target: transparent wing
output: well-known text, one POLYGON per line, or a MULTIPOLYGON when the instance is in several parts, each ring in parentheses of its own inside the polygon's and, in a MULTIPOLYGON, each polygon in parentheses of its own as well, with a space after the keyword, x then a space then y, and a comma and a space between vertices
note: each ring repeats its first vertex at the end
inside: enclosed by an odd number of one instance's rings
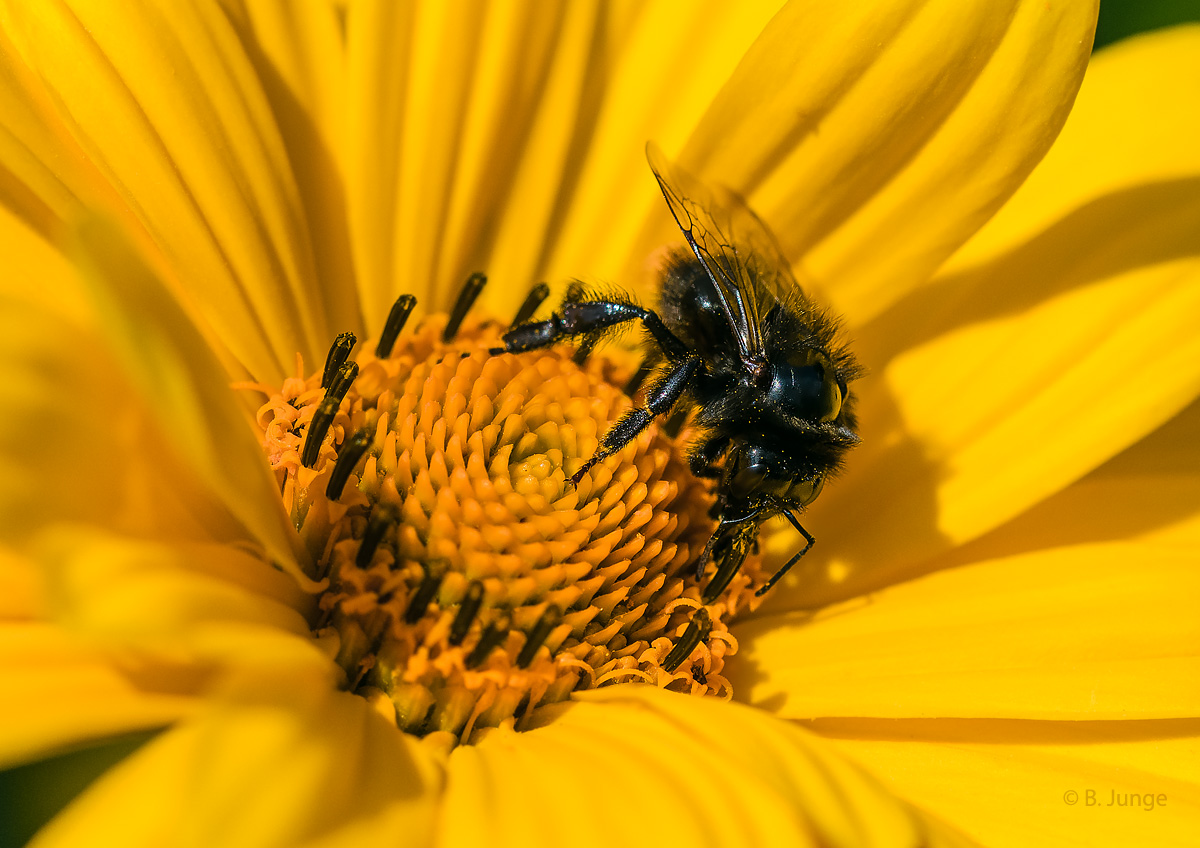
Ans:
POLYGON ((680 230, 716 286, 726 316, 738 339, 743 358, 757 358, 763 352, 762 317, 777 303, 786 305, 797 297, 800 290, 789 263, 767 227, 739 196, 727 189, 708 186, 670 162, 658 146, 651 142, 646 145, 648 161, 680 230))

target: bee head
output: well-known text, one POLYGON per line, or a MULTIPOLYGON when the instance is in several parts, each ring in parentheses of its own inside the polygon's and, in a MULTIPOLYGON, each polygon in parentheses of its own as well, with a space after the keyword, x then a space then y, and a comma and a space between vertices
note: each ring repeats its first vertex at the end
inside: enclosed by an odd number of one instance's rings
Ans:
POLYGON ((724 464, 721 488, 734 501, 769 498, 784 502, 789 508, 798 509, 808 505, 819 495, 824 482, 824 474, 809 465, 798 467, 792 458, 782 451, 768 445, 735 439, 724 464))

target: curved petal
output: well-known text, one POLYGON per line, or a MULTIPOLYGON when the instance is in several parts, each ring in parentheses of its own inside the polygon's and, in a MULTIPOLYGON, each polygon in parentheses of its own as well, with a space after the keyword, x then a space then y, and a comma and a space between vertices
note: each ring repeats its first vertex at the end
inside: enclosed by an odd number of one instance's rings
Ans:
POLYGON ((164 429, 195 470, 261 544, 276 563, 291 570, 295 578, 310 587, 296 563, 301 547, 288 522, 276 486, 247 415, 237 405, 224 373, 208 345, 153 272, 123 240, 121 233, 102 220, 90 219, 77 230, 78 258, 97 301, 103 330, 164 429))
POLYGON ((989 721, 884 722, 849 721, 816 722, 816 728, 848 755, 870 766, 899 795, 934 811, 983 844, 995 846, 1189 845, 1200 827, 1200 723, 1195 720, 1132 722, 1035 722, 989 721))
POLYGON ((288 576, 254 556, 227 545, 194 543, 165 544, 131 540, 90 529, 71 529, 58 526, 36 542, 34 548, 45 565, 47 602, 55 618, 73 631, 90 636, 97 644, 121 647, 126 655, 139 657, 142 662, 154 657, 192 669, 188 672, 201 677, 212 673, 214 664, 278 669, 289 663, 330 671, 326 659, 311 642, 307 624, 298 610, 309 600, 288 576))
POLYGON ((1200 556, 1195 549, 1112 543, 1060 548, 944 571, 811 615, 799 613, 763 617, 735 629, 742 650, 725 671, 739 697, 792 718, 836 716, 909 717, 999 717, 1048 719, 1167 718, 1200 716, 1200 621, 1194 611, 1200 592, 1200 556))
POLYGON ((375 713, 365 700, 345 693, 297 691, 286 703, 220 703, 147 744, 91 786, 38 834, 30 845, 41 847, 117 843, 128 846, 205 845, 269 847, 362 845, 381 834, 401 835, 410 844, 429 844, 439 781, 430 754, 375 713))
POLYGON ((713 175, 752 198, 752 205, 772 226, 789 256, 799 259, 837 309, 856 328, 927 277, 1011 195, 1046 152, 1065 119, 1087 63, 1096 17, 1096 2, 903 0, 890 3, 792 3, 773 20, 706 114, 680 159, 693 170, 713 175))
POLYGON ((858 349, 872 375, 860 382, 863 446, 851 457, 845 477, 827 489, 811 511, 809 527, 837 557, 822 574, 814 558, 806 585, 771 601, 811 606, 904 578, 951 547, 976 538, 1060 490, 1166 421, 1200 394, 1200 340, 1192 316, 1200 313, 1200 147, 1188 143, 1200 114, 1200 27, 1142 37, 1135 44, 1098 54, 1063 135, 1029 182, 929 288, 906 298, 878 320, 859 329, 858 349))
POLYGON ((6 213, 0 211, 0 230, 6 253, 6 272, 0 282, 0 375, 6 388, 4 415, 0 415, 0 538, 16 546, 52 522, 84 522, 140 537, 162 539, 246 540, 246 532, 178 454, 178 446, 167 441, 144 400, 123 377, 120 366, 99 336, 84 285, 59 252, 6 213))
POLYGON ((344 173, 346 83, 345 50, 335 3, 282 0, 224 0, 223 4, 267 97, 287 151, 303 207, 314 258, 321 312, 330 331, 362 331, 362 319, 350 249, 344 173))
POLYGON ((81 637, 66 633, 61 627, 39 622, 0 622, 0 712, 5 718, 0 724, 0 768, 6 768, 50 755, 79 744, 166 725, 192 713, 198 705, 194 694, 144 687, 137 679, 81 637))
POLYGON ((654 202, 653 183, 641 153, 648 135, 679 142, 778 4, 778 0, 747 3, 626 2, 403 4, 380 0, 347 7, 348 76, 347 177, 354 254, 368 323, 378 328, 398 293, 412 291, 432 309, 446 308, 469 271, 486 270, 495 281, 485 298, 510 310, 540 278, 582 274, 611 277, 618 271, 640 220, 654 202))
POLYGON ((881 793, 872 779, 842 762, 820 739, 759 712, 727 703, 673 694, 642 686, 618 686, 586 692, 577 703, 555 707, 539 718, 549 723, 529 732, 493 731, 479 745, 457 748, 449 758, 445 799, 440 813, 439 844, 515 846, 569 842, 580 845, 873 845, 960 844, 958 837, 937 822, 881 793), (588 825, 602 815, 602 827, 588 825))
MULTIPOLYGON (((297 350, 312 361, 332 337, 321 314, 305 218, 287 153, 267 100, 233 28, 215 3, 144 0, 135 4, 100 4, 55 0, 40 4, 6 3, 0 10, 7 61, 27 66, 40 89, 30 94, 59 143, 38 154, 48 170, 61 173, 52 162, 61 154, 70 163, 84 158, 110 186, 124 221, 142 229, 179 276, 175 290, 209 320, 241 364, 262 380, 288 373, 297 350)), ((66 186, 88 203, 114 200, 90 195, 89 186, 66 186)))
POLYGON ((1200 399, 1173 420, 1075 483, 1020 516, 937 561, 939 568, 1061 546, 1105 542, 1136 541, 1162 547, 1200 551, 1200 471, 1195 460, 1197 446, 1200 442, 1200 399))

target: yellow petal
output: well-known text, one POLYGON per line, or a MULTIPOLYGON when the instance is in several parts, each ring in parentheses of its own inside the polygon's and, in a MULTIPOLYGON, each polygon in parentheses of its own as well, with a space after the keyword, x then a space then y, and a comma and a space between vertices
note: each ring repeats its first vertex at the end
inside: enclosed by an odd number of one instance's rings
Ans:
POLYGON ((616 686, 586 693, 577 703, 552 707, 544 717, 553 721, 527 733, 495 730, 477 746, 457 748, 449 759, 446 793, 440 815, 440 844, 518 846, 570 843, 574 845, 855 845, 959 844, 958 838, 937 822, 881 792, 871 778, 841 761, 821 739, 755 710, 708 699, 699 699, 639 686, 616 686))
POLYGON ((436 801, 437 771, 425 749, 384 721, 362 698, 343 693, 297 692, 285 703, 217 703, 204 713, 153 740, 97 781, 41 832, 31 844, 42 848, 88 844, 119 844, 127 846, 244 846, 248 848, 363 845, 384 836, 412 844, 429 844, 436 801))
POLYGON ((136 676, 120 668, 94 646, 54 625, 35 622, 1 622, 0 627, 0 712, 5 718, 0 724, 0 769, 56 753, 73 746, 134 731, 164 726, 193 712, 197 700, 189 693, 158 690, 141 685, 136 676))
POLYGON ((1200 393, 1200 339, 1192 317, 1200 313, 1200 148, 1185 141, 1200 110, 1200 27, 1146 37, 1131 46, 1099 53, 1060 141, 1019 194, 928 289, 908 297, 878 320, 858 329, 858 349, 872 374, 860 382, 863 445, 850 459, 846 476, 826 489, 806 524, 822 543, 814 553, 835 558, 823 575, 814 558, 808 583, 786 602, 811 606, 900 579, 949 548, 987 532, 1068 485, 1167 420, 1200 393))
POLYGON ((1200 723, 1195 720, 1132 722, 1029 722, 993 721, 881 722, 851 721, 816 722, 816 727, 848 755, 870 766, 894 792, 940 815, 984 845, 996 846, 1191 845, 1200 827, 1200 723))
POLYGON ((800 261, 853 327, 882 311, 916 283, 921 283, 1011 195, 1049 147, 1065 119, 1089 55, 1098 4, 1091 2, 903 0, 889 3, 792 3, 774 19, 712 106, 681 156, 684 164, 753 195, 752 204, 772 226, 790 256, 800 261))
POLYGON ((85 633, 98 643, 122 647, 126 654, 176 664, 192 675, 212 674, 214 664, 279 668, 285 664, 328 669, 328 664, 309 638, 309 627, 297 609, 308 600, 292 579, 259 559, 227 545, 188 543, 165 544, 135 541, 92 530, 57 529, 38 542, 35 550, 45 563, 48 601, 57 619, 75 632, 85 633))
POLYGON ((794 718, 833 716, 916 717, 999 717, 1052 719, 1157 718, 1196 716, 1200 710, 1200 620, 1194 612, 1200 593, 1200 562, 1195 549, 1111 543, 1058 548, 944 571, 824 610, 813 617, 803 613, 765 616, 735 629, 742 650, 726 671, 739 697, 794 718))
POLYGON ((294 553, 300 547, 283 510, 276 483, 270 473, 247 414, 236 404, 225 374, 207 344, 153 272, 122 239, 121 233, 100 219, 91 219, 79 228, 77 252, 103 318, 102 327, 130 375, 156 413, 160 424, 195 470, 263 546, 270 557, 301 580, 294 553))
MULTIPOLYGON (((43 89, 31 96, 52 111, 43 117, 57 135, 73 139, 56 147, 75 145, 115 191, 127 221, 136 221, 179 275, 177 290, 188 295, 247 369, 265 380, 290 371, 296 350, 312 360, 327 347, 331 335, 320 312, 307 229, 287 153, 265 97, 237 35, 215 3, 146 1, 136 4, 54 3, 7 3, 0 7, 0 26, 9 40, 7 61, 27 65, 43 89)), ((41 152, 52 172, 56 149, 41 152)), ((66 186, 82 196, 84 187, 66 186)))
POLYGON ((1012 521, 935 561, 938 568, 1060 546, 1124 540, 1145 542, 1156 546, 1200 550, 1200 470, 1195 463, 1196 445, 1200 443, 1200 401, 1194 401, 1190 407, 1167 424, 1072 485, 1012 521))
POLYGON ((85 522, 142 537, 184 539, 245 540, 246 533, 164 437, 141 396, 124 379, 117 361, 98 337, 82 283, 61 255, 19 222, 0 211, 0 239, 5 244, 7 272, 0 281, 0 377, 7 388, 5 414, 0 417, 0 534, 9 544, 18 544, 53 521, 85 522))
POLYGON ((231 22, 237 30, 267 98, 287 151, 305 214, 316 267, 317 293, 328 331, 362 331, 362 321, 350 251, 344 180, 344 139, 346 88, 344 47, 337 12, 333 3, 283 0, 246 0, 225 5, 231 22))
POLYGON ((531 4, 520 2, 485 2, 449 7, 439 4, 401 5, 381 0, 347 7, 348 76, 347 177, 352 236, 366 315, 378 326, 398 292, 413 291, 433 309, 449 305, 468 271, 485 270, 494 278, 487 297, 510 310, 540 278, 582 274, 611 277, 620 268, 639 222, 656 201, 642 151, 647 137, 681 141, 755 35, 778 6, 778 0, 741 4, 668 2, 531 4))

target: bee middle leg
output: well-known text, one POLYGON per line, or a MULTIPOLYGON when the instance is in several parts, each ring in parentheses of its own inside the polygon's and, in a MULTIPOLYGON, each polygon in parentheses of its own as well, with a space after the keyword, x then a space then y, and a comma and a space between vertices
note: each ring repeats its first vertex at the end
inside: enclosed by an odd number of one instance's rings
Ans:
POLYGON ((689 354, 654 384, 646 395, 646 408, 632 408, 610 427, 601 439, 600 444, 593 456, 571 477, 571 483, 576 486, 585 474, 600 461, 623 448, 648 426, 654 418, 667 412, 675 405, 693 379, 704 367, 703 362, 697 354, 689 354))

